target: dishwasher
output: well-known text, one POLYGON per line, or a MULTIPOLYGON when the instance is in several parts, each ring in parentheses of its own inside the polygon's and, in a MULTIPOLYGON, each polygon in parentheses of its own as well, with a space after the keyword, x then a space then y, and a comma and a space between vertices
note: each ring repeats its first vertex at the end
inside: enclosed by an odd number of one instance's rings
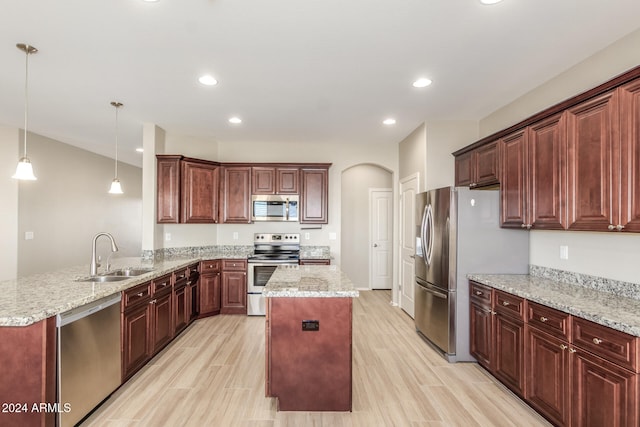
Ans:
POLYGON ((112 393, 121 383, 120 324, 120 308, 121 294, 119 293, 57 315, 57 357, 58 401, 62 407, 68 408, 68 412, 60 411, 57 425, 61 427, 73 426, 88 415, 92 410, 112 393))

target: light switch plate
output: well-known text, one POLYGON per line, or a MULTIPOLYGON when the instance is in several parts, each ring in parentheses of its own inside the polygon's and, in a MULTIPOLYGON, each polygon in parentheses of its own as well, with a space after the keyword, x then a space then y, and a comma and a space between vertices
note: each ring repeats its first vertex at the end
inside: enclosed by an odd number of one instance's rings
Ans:
POLYGON ((165 233, 165 241, 171 241, 171 233, 165 233))
POLYGON ((34 238, 34 232, 32 231, 28 231, 26 232, 25 233, 25 240, 33 240, 34 238))
POLYGON ((329 235, 329 240, 336 240, 337 238, 337 234, 334 232, 330 232, 329 235))
POLYGON ((561 245, 560 248, 560 259, 564 260, 568 260, 568 246, 564 245, 561 245))

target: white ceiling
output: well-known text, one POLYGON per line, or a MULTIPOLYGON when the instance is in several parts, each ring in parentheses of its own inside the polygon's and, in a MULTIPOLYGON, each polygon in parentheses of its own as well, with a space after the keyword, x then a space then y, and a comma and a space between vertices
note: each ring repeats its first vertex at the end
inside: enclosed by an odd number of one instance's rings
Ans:
POLYGON ((116 100, 125 104, 119 112, 121 159, 140 166, 140 155, 133 151, 142 141, 142 122, 152 122, 170 132, 213 141, 282 141, 396 144, 424 120, 480 119, 639 27, 640 0, 506 0, 494 6, 484 6, 475 0, 162 0, 152 4, 137 0, 19 0, 0 0, 0 125, 23 127, 25 55, 14 46, 24 42, 40 49, 29 61, 29 130, 112 157, 115 134, 115 112, 109 101, 116 100), (204 87, 196 81, 201 73, 210 73, 220 81, 216 87, 204 87), (432 86, 415 90, 410 84, 421 75, 433 79, 432 86), (226 120, 235 114, 244 120, 241 125, 230 125, 226 120), (398 123, 389 128, 381 121, 392 115, 398 123))

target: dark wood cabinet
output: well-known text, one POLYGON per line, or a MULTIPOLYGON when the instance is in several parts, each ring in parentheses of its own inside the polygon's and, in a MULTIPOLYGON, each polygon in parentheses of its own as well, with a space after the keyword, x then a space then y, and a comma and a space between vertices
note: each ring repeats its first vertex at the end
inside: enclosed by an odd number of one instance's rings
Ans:
POLYGON ((330 265, 331 260, 329 259, 300 259, 299 261, 299 265, 330 265))
POLYGON ((152 355, 151 326, 151 313, 150 309, 151 293, 151 282, 147 282, 129 289, 123 292, 122 307, 122 331, 121 335, 122 345, 122 380, 123 382, 130 377, 142 367, 152 355))
POLYGON ((566 151, 567 143, 563 115, 556 115, 517 132, 502 139, 501 192, 501 226, 507 228, 566 229, 566 151))
POLYGON ((492 366, 494 375, 519 396, 524 396, 525 378, 524 329, 524 310, 526 303, 523 299, 495 289, 493 298, 494 326, 494 341, 492 366))
POLYGON ((217 223, 218 217, 218 196, 219 186, 218 181, 219 167, 215 164, 210 162, 187 160, 183 160, 181 166, 181 178, 182 182, 181 195, 181 205, 182 211, 181 222, 186 223, 217 223))
POLYGON ((157 157, 157 223, 180 223, 180 184, 181 180, 180 163, 181 156, 162 155, 157 157))
POLYGON ((221 307, 219 311, 223 314, 246 314, 247 310, 247 261, 244 259, 226 259, 222 261, 221 307))
POLYGON ((188 297, 188 288, 185 281, 185 283, 176 287, 173 295, 174 331, 174 335, 176 335, 186 328, 189 323, 190 317, 190 301, 188 297))
POLYGON ((252 194, 299 194, 299 168, 283 167, 274 167, 254 166, 252 169, 252 194))
POLYGON ((467 186, 472 188, 488 186, 498 184, 499 180, 499 158, 498 141, 494 141, 460 155, 455 158, 455 186, 467 186))
POLYGON ((222 223, 251 223, 251 167, 247 166, 225 166, 223 169, 223 176, 221 188, 221 200, 220 215, 222 223))
POLYGON ((219 314, 221 307, 221 284, 220 261, 216 260, 207 260, 200 263, 199 294, 200 305, 199 306, 199 316, 204 317, 219 314))
POLYGON ((570 230, 605 231, 618 224, 619 210, 619 202, 617 173, 619 169, 616 165, 618 153, 619 121, 617 91, 611 91, 567 110, 568 160, 568 207, 569 211, 568 226, 570 230))
POLYGON ((619 225, 623 226, 622 231, 640 232, 640 78, 619 88, 620 94, 621 154, 620 170, 621 180, 620 202, 623 208, 619 211, 621 216, 619 225))
POLYGON ((153 280, 151 285, 152 291, 151 300, 149 304, 151 311, 151 332, 152 354, 156 353, 168 343, 171 341, 174 335, 173 302, 172 296, 173 288, 173 278, 171 273, 153 280))
POLYGON ((470 353, 477 359, 478 363, 490 371, 494 371, 491 363, 493 358, 493 351, 492 349, 494 340, 493 337, 493 315, 490 307, 473 302, 470 303, 470 353))
POLYGON ((299 223, 328 224, 328 167, 322 168, 301 168, 301 187, 300 208, 299 223))

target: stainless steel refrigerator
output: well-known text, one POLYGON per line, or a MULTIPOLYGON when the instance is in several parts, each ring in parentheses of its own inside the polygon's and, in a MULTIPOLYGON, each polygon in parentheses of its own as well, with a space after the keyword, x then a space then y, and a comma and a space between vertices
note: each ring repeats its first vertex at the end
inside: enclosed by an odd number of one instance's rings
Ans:
POLYGON ((415 314, 415 326, 419 334, 438 349, 449 362, 472 361, 476 360, 469 354, 469 297, 467 273, 499 274, 524 274, 528 273, 529 247, 529 232, 521 230, 503 229, 499 227, 499 192, 495 190, 472 190, 462 187, 446 187, 419 193, 416 198, 415 314))

